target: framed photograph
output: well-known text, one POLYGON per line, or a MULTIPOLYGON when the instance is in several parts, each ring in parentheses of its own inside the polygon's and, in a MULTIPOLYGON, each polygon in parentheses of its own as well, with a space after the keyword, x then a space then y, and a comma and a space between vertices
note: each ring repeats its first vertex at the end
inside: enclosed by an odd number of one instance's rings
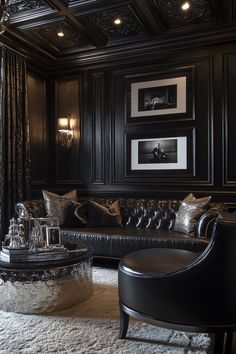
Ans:
POLYGON ((179 175, 186 176, 194 176, 195 170, 194 145, 194 138, 195 132, 194 128, 183 129, 161 130, 156 132, 141 134, 128 134, 126 138, 127 170, 127 176, 137 176, 175 176, 179 175))
POLYGON ((170 79, 156 80, 137 83, 131 83, 131 117, 149 116, 156 115, 160 115, 182 113, 186 113, 186 76, 170 79))
POLYGON ((163 120, 168 121, 174 119, 194 119, 193 84, 193 74, 192 70, 176 73, 170 74, 154 75, 150 81, 150 75, 142 80, 137 81, 137 79, 128 81, 127 96, 127 123, 134 123, 141 122, 145 123, 152 122, 156 120, 163 120))
POLYGON ((44 241, 47 241, 47 238, 46 231, 48 227, 59 227, 59 219, 56 217, 46 217, 44 218, 37 218, 40 224, 41 233, 43 236, 44 241))
POLYGON ((187 169, 187 136, 181 136, 179 137, 171 137, 143 139, 133 139, 131 142, 131 170, 165 170, 169 169, 174 170, 178 169, 185 170, 187 169))
POLYGON ((47 246, 57 246, 61 245, 60 227, 46 227, 46 234, 47 246))

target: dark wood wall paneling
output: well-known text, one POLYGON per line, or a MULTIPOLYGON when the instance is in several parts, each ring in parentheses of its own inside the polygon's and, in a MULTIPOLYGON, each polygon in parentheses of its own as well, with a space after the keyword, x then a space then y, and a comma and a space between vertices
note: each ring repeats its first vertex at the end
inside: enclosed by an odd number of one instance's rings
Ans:
POLYGON ((113 160, 116 161, 113 180, 115 185, 117 183, 122 183, 130 185, 135 184, 140 185, 140 188, 146 184, 152 189, 158 190, 164 186, 174 186, 174 190, 178 186, 190 185, 194 188, 197 186, 212 186, 212 167, 211 130, 212 123, 211 100, 211 94, 210 89, 212 78, 211 72, 212 58, 204 58, 193 63, 186 62, 178 63, 174 66, 169 67, 165 65, 154 66, 147 71, 145 76, 143 76, 144 68, 141 67, 133 73, 134 74, 120 71, 114 77, 115 82, 114 99, 115 97, 114 128, 115 133, 114 146, 115 155, 113 160), (128 108, 126 107, 127 97, 126 91, 128 82, 138 82, 152 78, 163 77, 163 73, 170 77, 179 76, 188 71, 192 72, 193 84, 190 88, 193 99, 192 101, 193 109, 190 115, 185 118, 181 115, 171 115, 171 118, 167 115, 160 117, 145 117, 138 122, 136 118, 132 124, 132 117, 127 124, 126 114, 128 108), (131 152, 127 149, 126 140, 128 135, 140 136, 145 138, 159 136, 161 131, 162 137, 168 137, 172 135, 181 136, 186 133, 186 130, 192 131, 191 145, 187 147, 192 150, 190 165, 192 162, 191 172, 189 175, 175 171, 158 171, 132 172, 127 175, 127 166, 131 152))
POLYGON ((49 177, 49 172, 48 168, 49 160, 48 148, 49 136, 49 130, 47 112, 47 99, 46 80, 42 78, 36 76, 32 74, 28 74, 28 108, 29 124, 30 140, 31 160, 32 178, 33 188, 41 187, 44 185, 48 185, 49 177))
POLYGON ((236 109, 236 101, 235 97, 236 87, 236 53, 233 54, 225 55, 223 59, 224 67, 224 120, 223 151, 224 152, 223 157, 224 164, 223 165, 222 171, 224 186, 226 187, 230 186, 234 188, 236 187, 236 166, 235 159, 236 137, 236 121, 235 117, 236 109))
MULTIPOLYGON (((181 198, 191 191, 199 195, 213 194, 216 200, 235 201, 236 170, 234 160, 236 130, 235 115, 236 108, 234 95, 236 88, 236 50, 232 54, 228 54, 232 47, 223 47, 191 50, 174 55, 167 53, 161 57, 151 58, 145 57, 141 66, 140 59, 135 65, 135 59, 128 65, 122 62, 117 66, 113 66, 81 71, 78 78, 78 72, 71 78, 62 78, 58 75, 55 81, 55 112, 50 114, 50 120, 55 126, 55 130, 48 139, 50 146, 50 141, 55 141, 56 131, 56 119, 61 114, 70 113, 78 117, 78 124, 77 128, 80 134, 74 141, 71 149, 63 152, 58 147, 58 141, 55 146, 56 173, 52 179, 53 170, 50 174, 48 187, 57 191, 65 191, 75 187, 83 193, 103 194, 107 193, 145 196, 154 194, 163 197, 181 198), (138 120, 127 119, 128 85, 133 81, 139 82, 150 77, 156 78, 181 72, 181 70, 191 71, 193 80, 193 108, 191 114, 187 117, 166 117, 143 120, 139 124, 138 120), (182 174, 168 172, 140 173, 130 173, 128 166, 129 162, 127 136, 144 136, 170 133, 174 131, 176 135, 183 133, 190 134, 192 165, 187 172, 182 174)), ((34 181, 46 179, 45 168, 45 163, 44 168, 34 167, 33 176, 34 181)), ((33 155, 31 159, 37 159, 36 136, 31 134, 33 155)), ((40 113, 42 109, 38 104, 37 109, 40 113)), ((40 143, 45 147, 45 142, 41 139, 40 143)), ((38 124, 45 124, 41 118, 38 124)), ((51 156, 51 164, 55 163, 51 156)), ((52 99, 49 104, 54 104, 52 99)), ((37 119, 35 114, 32 119, 37 119)))
POLYGON ((80 78, 76 78, 73 80, 55 80, 55 115, 56 149, 56 177, 55 184, 64 186, 67 185, 69 189, 71 185, 79 185, 83 179, 82 171, 81 146, 81 109, 80 104, 81 82, 80 78), (64 146, 61 146, 58 140, 58 118, 67 116, 68 114, 70 115, 73 132, 73 137, 72 146, 68 148, 64 146))
POLYGON ((94 73, 92 76, 92 123, 92 142, 91 157, 92 167, 91 171, 92 173, 92 177, 91 184, 105 184, 105 161, 104 157, 105 143, 105 133, 104 110, 104 73, 94 73))

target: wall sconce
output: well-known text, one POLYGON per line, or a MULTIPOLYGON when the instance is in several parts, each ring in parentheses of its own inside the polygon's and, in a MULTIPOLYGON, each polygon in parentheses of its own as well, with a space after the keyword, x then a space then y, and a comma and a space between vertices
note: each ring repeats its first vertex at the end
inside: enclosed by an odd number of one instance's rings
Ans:
POLYGON ((72 144, 74 133, 72 127, 72 122, 70 114, 66 115, 66 116, 58 118, 58 139, 61 146, 68 148, 70 148, 72 144))

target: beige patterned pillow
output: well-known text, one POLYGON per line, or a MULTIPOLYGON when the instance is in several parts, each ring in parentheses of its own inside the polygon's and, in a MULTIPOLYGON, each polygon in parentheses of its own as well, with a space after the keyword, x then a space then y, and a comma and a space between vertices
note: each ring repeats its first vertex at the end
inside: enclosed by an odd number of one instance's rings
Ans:
POLYGON ((77 191, 75 190, 69 192, 61 196, 51 192, 44 190, 42 190, 44 201, 47 216, 54 217, 58 217, 59 219, 59 223, 61 226, 64 222, 67 213, 67 209, 70 204, 77 201, 77 191))
POLYGON ((176 215, 176 218, 174 227, 174 231, 185 233, 191 235, 195 235, 198 220, 206 211, 208 206, 209 206, 211 200, 211 196, 200 198, 197 199, 191 192, 182 202, 178 212, 176 215))

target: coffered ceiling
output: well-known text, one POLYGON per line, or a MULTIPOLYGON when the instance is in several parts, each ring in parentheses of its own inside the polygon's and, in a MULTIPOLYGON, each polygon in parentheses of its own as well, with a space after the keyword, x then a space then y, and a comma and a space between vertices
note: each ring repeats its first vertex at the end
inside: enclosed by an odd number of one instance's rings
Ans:
POLYGON ((235 20, 234 11, 234 0, 191 0, 189 11, 182 11, 181 6, 183 1, 179 0, 60 0, 9 0, 11 23, 8 29, 2 36, 2 41, 12 45, 25 52, 31 52, 32 56, 48 63, 53 63, 66 60, 90 53, 103 52, 116 48, 124 49, 132 46, 165 39, 184 38, 191 33, 198 33, 215 29, 226 24, 233 25, 235 20), (115 19, 120 19, 121 23, 117 25, 113 24, 115 19), (64 32, 62 37, 57 36, 59 32, 64 32))

